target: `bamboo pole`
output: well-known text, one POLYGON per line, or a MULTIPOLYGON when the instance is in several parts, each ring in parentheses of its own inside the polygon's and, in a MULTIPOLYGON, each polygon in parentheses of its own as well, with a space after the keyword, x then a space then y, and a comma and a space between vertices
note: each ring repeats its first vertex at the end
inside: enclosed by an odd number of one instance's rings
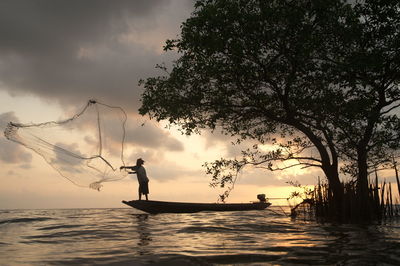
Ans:
POLYGON ((393 207, 392 198, 392 194, 391 183, 389 182, 389 206, 390 216, 393 217, 393 207))
POLYGON ((395 172, 396 179, 397 183, 399 198, 400 198, 400 184, 398 172, 396 160, 395 160, 393 156, 393 164, 395 172))
POLYGON ((386 182, 385 180, 384 182, 381 187, 382 187, 381 194, 381 212, 384 217, 385 215, 385 202, 384 198, 385 194, 384 195, 385 190, 386 182))
POLYGON ((377 212, 379 213, 379 207, 380 203, 379 198, 379 190, 378 175, 375 167, 375 186, 374 193, 375 207, 377 212))

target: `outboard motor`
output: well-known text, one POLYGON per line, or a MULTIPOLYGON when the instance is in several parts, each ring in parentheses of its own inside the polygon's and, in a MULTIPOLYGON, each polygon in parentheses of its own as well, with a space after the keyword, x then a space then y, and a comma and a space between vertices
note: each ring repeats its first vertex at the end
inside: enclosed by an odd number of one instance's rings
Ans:
POLYGON ((264 194, 259 194, 258 193, 257 198, 260 202, 266 202, 266 195, 264 194))

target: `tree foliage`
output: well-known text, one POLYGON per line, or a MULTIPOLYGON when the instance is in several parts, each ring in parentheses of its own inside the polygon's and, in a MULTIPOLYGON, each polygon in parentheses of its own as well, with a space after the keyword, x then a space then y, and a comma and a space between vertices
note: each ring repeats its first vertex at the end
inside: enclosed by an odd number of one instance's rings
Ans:
POLYGON ((194 13, 182 24, 180 39, 167 40, 164 50, 177 50, 180 56, 174 63, 172 70, 164 76, 148 78, 144 83, 145 90, 142 96, 142 105, 140 112, 158 120, 167 120, 171 123, 179 125, 187 135, 205 128, 220 129, 227 135, 253 139, 262 143, 271 142, 278 145, 279 149, 266 153, 261 151, 257 145, 245 151, 241 160, 220 160, 208 165, 208 170, 216 182, 232 180, 233 174, 224 174, 223 168, 241 169, 244 165, 251 164, 271 170, 281 169, 273 162, 288 160, 304 167, 321 167, 334 191, 340 187, 339 168, 341 164, 343 172, 353 174, 365 188, 369 167, 381 165, 388 160, 389 150, 396 150, 399 146, 400 121, 396 112, 399 105, 400 95, 399 85, 400 5, 397 1, 369 0, 352 3, 340 0, 298 0, 294 1, 286 0, 261 1, 257 0, 205 0, 196 2, 194 13))

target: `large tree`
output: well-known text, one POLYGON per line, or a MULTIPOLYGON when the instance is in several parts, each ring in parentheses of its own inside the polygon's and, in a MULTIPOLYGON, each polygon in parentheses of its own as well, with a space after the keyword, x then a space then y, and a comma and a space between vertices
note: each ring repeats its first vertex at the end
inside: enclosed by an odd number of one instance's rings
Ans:
MULTIPOLYGON (((193 15, 182 24, 181 38, 167 41, 165 50, 176 50, 181 56, 166 75, 147 79, 144 83, 145 88, 140 113, 178 125, 188 134, 204 128, 214 129, 219 128, 225 133, 242 139, 249 138, 263 143, 271 141, 280 145, 280 149, 264 154, 259 149, 244 151, 244 158, 240 163, 229 161, 239 168, 246 164, 254 164, 274 170, 273 161, 296 160, 295 165, 314 166, 322 169, 327 178, 339 209, 343 192, 339 176, 339 159, 343 160, 347 167, 343 168, 357 176, 363 192, 367 183, 368 163, 378 163, 377 155, 382 162, 382 152, 388 148, 397 149, 398 141, 399 118, 393 113, 397 106, 399 98, 398 81, 399 5, 386 1, 365 1, 356 4, 338 0, 326 1, 298 0, 294 1, 220 0, 196 1, 193 15)), ((220 168, 229 164, 222 160, 214 165, 215 174, 221 173, 220 168)))
MULTIPOLYGON (((325 50, 325 56, 321 58, 327 63, 326 68, 327 74, 332 80, 331 84, 338 88, 340 99, 339 104, 333 106, 336 110, 336 114, 331 122, 331 127, 335 133, 334 141, 345 164, 343 170, 357 177, 358 194, 362 209, 368 208, 368 177, 369 171, 383 166, 389 161, 393 152, 399 148, 400 132, 400 121, 398 115, 398 108, 400 104, 400 92, 399 88, 400 74, 400 3, 396 1, 387 1, 376 0, 372 1, 361 1, 347 6, 346 15, 331 27, 327 27, 327 32, 331 31, 332 38, 328 38, 329 42, 325 50)), ((362 213, 368 214, 368 210, 362 213)))

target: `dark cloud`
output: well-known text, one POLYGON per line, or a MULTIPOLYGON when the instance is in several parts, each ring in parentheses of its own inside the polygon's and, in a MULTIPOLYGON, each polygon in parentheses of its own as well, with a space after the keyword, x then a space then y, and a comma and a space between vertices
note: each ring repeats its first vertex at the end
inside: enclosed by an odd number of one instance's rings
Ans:
POLYGON ((153 124, 148 123, 143 126, 135 127, 127 127, 127 136, 126 141, 128 145, 136 145, 143 146, 156 149, 160 149, 164 150, 166 149, 170 151, 183 151, 184 149, 183 144, 179 141, 170 135, 169 132, 161 130, 153 124))
POLYGON ((106 0, 70 1, 55 0, 15 1, 0 2, 0 82, 3 88, 13 94, 31 94, 58 101, 62 104, 72 105, 80 100, 94 97, 113 104, 119 104, 134 112, 138 109, 141 90, 137 85, 139 79, 155 74, 154 65, 163 61, 170 61, 174 55, 160 56, 159 51, 150 48, 155 44, 161 48, 163 39, 175 37, 179 30, 179 25, 190 12, 193 1, 169 0, 124 0, 110 1, 106 0))
POLYGON ((26 56, 38 56, 46 58, 50 56, 56 56, 61 52, 71 55, 83 44, 88 44, 103 41, 115 32, 122 32, 127 31, 126 19, 132 17, 144 17, 154 12, 163 5, 167 5, 170 1, 166 0, 159 1, 155 0, 119 0, 115 1, 101 0, 70 1, 58 0, 37 0, 33 1, 8 0, 0 2, 0 28, 1 40, 0 47, 1 51, 12 52, 26 56))
POLYGON ((8 140, 4 137, 3 133, 9 121, 18 122, 17 117, 11 112, 7 112, 9 113, 4 113, 0 114, 0 130, 2 134, 0 137, 0 161, 8 163, 20 164, 24 168, 30 168, 30 163, 32 159, 32 155, 24 150, 20 145, 15 143, 8 140))

